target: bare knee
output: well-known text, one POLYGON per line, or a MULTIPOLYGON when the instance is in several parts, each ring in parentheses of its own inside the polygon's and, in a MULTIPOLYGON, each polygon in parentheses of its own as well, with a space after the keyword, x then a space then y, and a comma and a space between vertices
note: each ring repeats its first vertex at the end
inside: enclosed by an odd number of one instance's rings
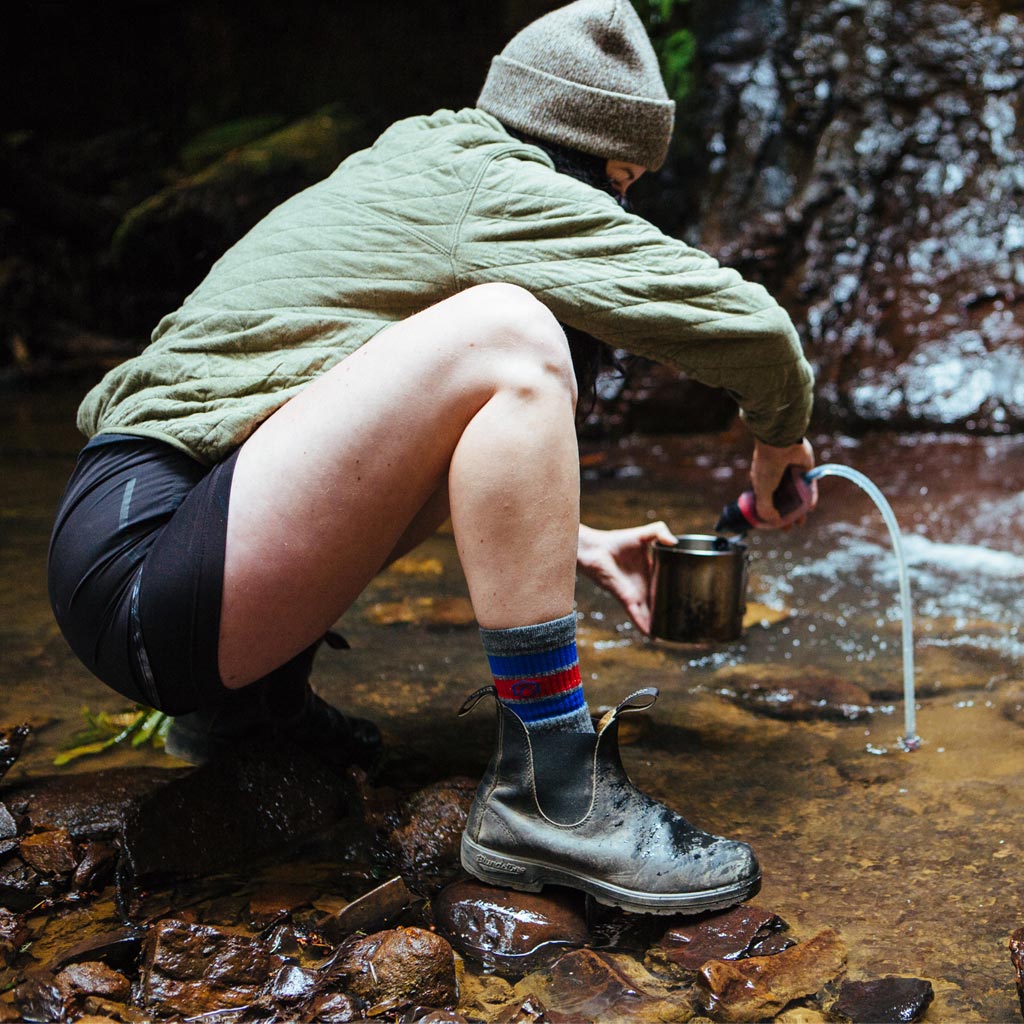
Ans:
POLYGON ((531 380, 568 391, 574 404, 576 400, 576 384, 569 347, 563 329, 549 309, 528 291, 516 285, 501 283, 474 286, 461 294, 473 318, 473 343, 489 361, 494 360, 501 365, 502 380, 512 386, 531 386, 531 380))

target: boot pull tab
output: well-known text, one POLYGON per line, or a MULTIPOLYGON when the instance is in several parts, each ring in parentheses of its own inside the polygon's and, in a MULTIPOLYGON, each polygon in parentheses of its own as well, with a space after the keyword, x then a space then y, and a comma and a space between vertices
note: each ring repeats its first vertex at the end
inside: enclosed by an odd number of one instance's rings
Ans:
POLYGON ((457 712, 457 717, 462 717, 468 714, 484 696, 492 695, 496 697, 496 687, 492 684, 481 687, 470 695, 464 702, 457 712))
POLYGON ((596 730, 599 736, 621 713, 648 710, 656 701, 660 691, 655 687, 646 687, 635 691, 628 696, 614 708, 606 713, 599 722, 596 730))

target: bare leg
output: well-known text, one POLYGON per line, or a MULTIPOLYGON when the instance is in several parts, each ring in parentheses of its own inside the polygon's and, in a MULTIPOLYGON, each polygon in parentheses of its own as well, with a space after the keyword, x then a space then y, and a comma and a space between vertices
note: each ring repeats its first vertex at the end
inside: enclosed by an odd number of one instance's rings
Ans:
POLYGON ((511 285, 475 287, 393 326, 309 386, 262 424, 241 449, 231 491, 220 637, 220 671, 226 686, 242 686, 274 668, 317 639, 351 604, 390 557, 440 520, 447 488, 456 542, 479 623, 489 629, 537 623, 565 615, 572 609, 579 516, 578 459, 574 426, 575 385, 565 337, 551 314, 529 294, 511 285))

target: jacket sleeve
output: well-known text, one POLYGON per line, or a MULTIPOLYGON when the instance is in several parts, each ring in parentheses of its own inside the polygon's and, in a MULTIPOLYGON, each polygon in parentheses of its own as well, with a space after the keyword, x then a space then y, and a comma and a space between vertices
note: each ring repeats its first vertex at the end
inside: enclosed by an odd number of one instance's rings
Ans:
POLYGON ((806 430, 811 408, 813 376, 789 316, 760 285, 746 281, 734 270, 721 267, 712 257, 662 233, 647 221, 623 211, 610 197, 534 160, 496 157, 484 170, 464 209, 452 257, 459 287, 488 282, 516 283, 544 302, 561 322, 580 329, 609 344, 668 365, 708 385, 727 389, 737 400, 751 432, 763 442, 781 446, 797 442, 806 430))

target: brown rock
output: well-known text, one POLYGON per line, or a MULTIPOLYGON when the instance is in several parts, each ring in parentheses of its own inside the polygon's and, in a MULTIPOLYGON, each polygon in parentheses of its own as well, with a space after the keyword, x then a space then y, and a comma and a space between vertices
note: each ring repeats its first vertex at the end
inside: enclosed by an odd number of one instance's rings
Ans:
POLYGON ((1024 928, 1019 928, 1012 933, 1009 940, 1009 949, 1011 961, 1014 970, 1016 984, 1022 1015, 1024 1017, 1024 928))
POLYGON ((366 1001, 374 1013, 390 1012, 417 1004, 438 1007, 456 1006, 458 997, 454 952, 448 942, 440 936, 420 928, 399 928, 351 940, 341 947, 328 970, 330 978, 341 983, 346 992, 366 1001))
POLYGON ((14 990, 14 1000, 24 1019, 32 1021, 64 1021, 70 1018, 78 1018, 81 1002, 80 994, 75 992, 69 985, 59 983, 50 972, 44 969, 37 969, 28 972, 20 983, 14 990))
POLYGON ((810 940, 775 955, 758 957, 737 961, 712 960, 702 968, 698 980, 698 995, 709 1014, 717 1020, 726 1021, 758 1020, 774 1016, 791 1001, 817 992, 842 971, 846 960, 846 950, 837 932, 827 928, 810 940))
POLYGON ((491 1024, 592 1024, 584 1017, 577 1014, 567 1014, 549 1010, 535 995, 528 995, 519 1003, 507 1007, 491 1020, 491 1024))
MULTIPOLYGON (((360 897, 332 912, 330 917, 319 925, 319 931, 329 941, 335 944, 357 931, 369 932, 383 930, 388 921, 395 918, 416 900, 400 876, 396 876, 360 897)), ((322 905, 318 900, 317 907, 322 905)))
POLYGON ((854 720, 865 717, 873 712, 870 694, 860 686, 824 670, 809 667, 793 668, 776 665, 757 664, 724 668, 715 673, 714 684, 720 694, 738 704, 760 714, 787 720, 805 720, 828 719, 854 720))
POLYGON ((549 971, 529 974, 512 989, 517 998, 536 997, 551 1011, 577 1016, 590 1024, 625 1024, 629 1022, 686 1022, 694 1015, 692 1007, 630 956, 583 949, 565 954, 554 963, 549 971))
POLYGON ((477 785, 476 781, 466 778, 453 778, 426 787, 418 791, 403 805, 399 822, 388 838, 387 845, 396 869, 414 891, 429 895, 454 876, 459 868, 459 852, 462 835, 477 785))
POLYGON ((19 951, 29 937, 29 932, 24 922, 19 916, 0 906, 0 965, 6 966, 13 962, 19 951))
POLYGON ((119 1002, 127 1002, 131 993, 131 984, 125 976, 100 962, 85 962, 73 964, 57 974, 56 981, 59 986, 68 988, 83 995, 95 995, 119 1002))
POLYGON ((567 950, 585 945, 590 939, 585 913, 585 901, 580 893, 548 887, 540 895, 496 888, 474 880, 462 880, 446 886, 433 901, 434 920, 438 929, 458 951, 506 974, 521 975, 549 963, 567 950))
POLYGON ((254 1001, 269 972, 270 957, 262 941, 238 929, 220 928, 167 918, 159 922, 151 929, 144 944, 141 986, 143 1004, 161 1012, 194 1015, 214 1010, 247 1005, 254 1001))
POLYGON ((13 839, 17 837, 18 833, 18 825, 15 818, 5 804, 0 801, 0 841, 13 839))
POLYGON ((789 926, 775 914, 754 906, 744 905, 697 920, 677 924, 668 930, 652 953, 658 959, 663 959, 690 970, 697 970, 709 960, 735 960, 747 957, 769 955, 780 952, 794 944, 794 940, 779 934, 789 926))
POLYGON ((57 971, 70 964, 91 961, 101 961, 112 967, 128 970, 136 966, 142 945, 142 930, 130 927, 124 927, 93 935, 66 949, 55 960, 53 966, 57 971))
POLYGON ((898 1024, 920 1020, 934 998, 934 992, 931 982, 922 979, 890 976, 876 980, 858 981, 845 981, 840 989, 839 996, 833 1008, 834 1013, 857 1024, 898 1024))
POLYGON ((317 1024, 346 1024, 353 1021, 365 1020, 364 1004, 353 996, 340 992, 330 992, 318 996, 296 1012, 296 1019, 317 1024))
POLYGON ((16 912, 27 910, 35 904, 46 888, 39 874, 18 856, 11 856, 0 864, 0 905, 16 912))
POLYGON ((96 890, 103 887, 112 875, 118 851, 112 843, 101 841, 89 841, 84 846, 72 880, 77 890, 96 890))
POLYGON ((70 834, 65 829, 55 829, 27 836, 21 840, 19 851, 23 860, 36 870, 43 874, 66 874, 75 870, 75 853, 74 844, 70 834))
POLYGON ((375 603, 366 610, 365 617, 374 624, 387 626, 408 624, 425 626, 429 628, 456 627, 466 627, 475 623, 475 614, 471 602, 465 597, 436 598, 432 597, 421 597, 416 599, 404 598, 400 601, 375 603))

